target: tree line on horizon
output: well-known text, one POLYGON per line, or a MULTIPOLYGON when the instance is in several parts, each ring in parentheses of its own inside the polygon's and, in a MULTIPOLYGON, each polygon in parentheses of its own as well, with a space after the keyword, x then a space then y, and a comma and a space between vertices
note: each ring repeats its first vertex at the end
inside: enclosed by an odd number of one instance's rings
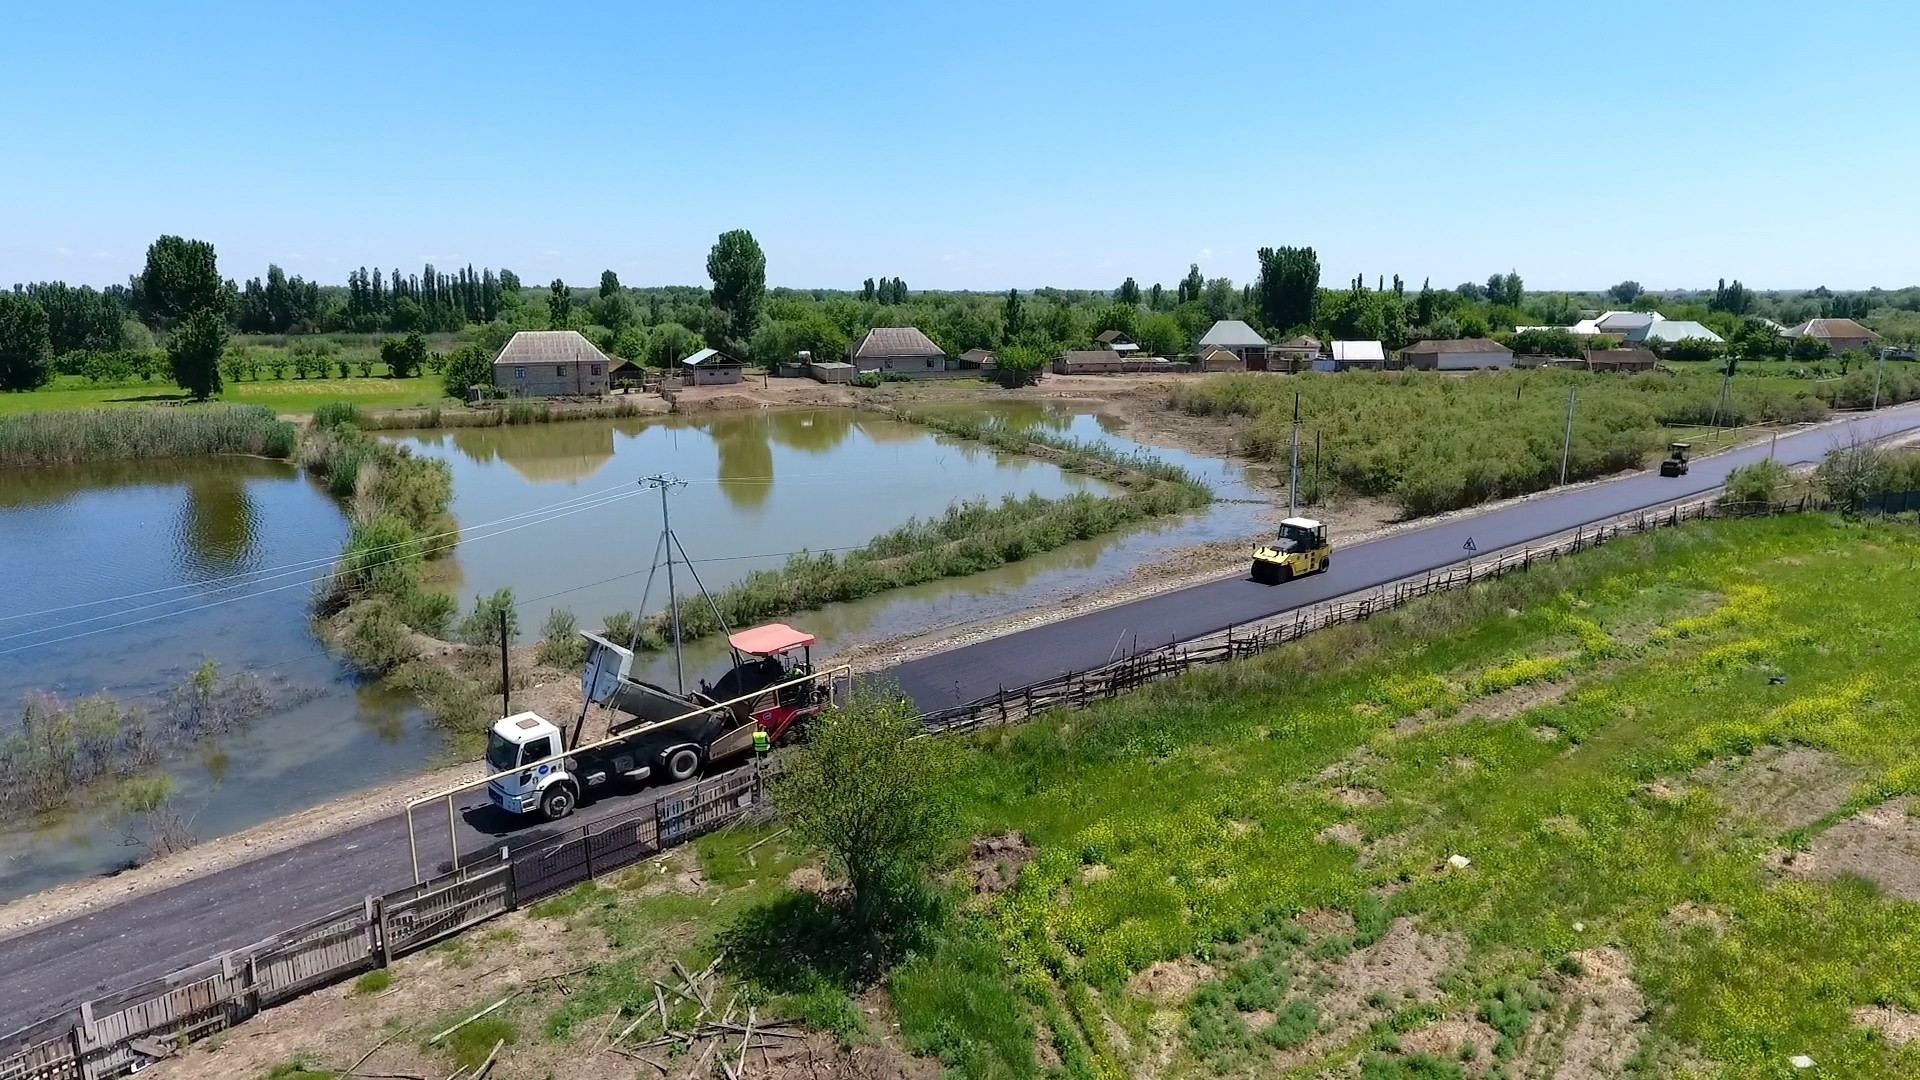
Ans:
MULTIPOLYGON (((766 287, 764 251, 747 229, 719 236, 707 260, 710 286, 626 287, 611 269, 579 297, 564 279, 529 288, 512 270, 465 266, 449 274, 428 264, 418 273, 356 267, 343 285, 323 285, 273 266, 243 283, 221 276, 212 244, 170 235, 150 245, 142 273, 107 289, 40 281, 0 294, 0 389, 31 389, 58 372, 77 374, 86 357, 141 351, 151 366, 163 362, 196 398, 220 390, 219 361, 231 335, 396 334, 382 348, 396 376, 420 371, 424 334, 463 334, 473 354, 458 356, 463 377, 488 375, 487 358, 515 329, 579 329, 613 356, 664 368, 704 344, 767 367, 804 353, 836 357, 873 326, 917 326, 952 356, 974 348, 992 350, 1007 371, 1036 371, 1061 351, 1088 348, 1104 330, 1128 333, 1149 355, 1184 355, 1215 321, 1239 318, 1275 341, 1300 333, 1326 339, 1381 340, 1389 349, 1432 338, 1489 337, 1515 342, 1515 326, 1565 327, 1602 305, 1652 310, 1710 325, 1742 356, 1787 356, 1789 351, 1760 317, 1791 324, 1809 317, 1879 318, 1883 335, 1900 342, 1920 331, 1920 289, 1839 293, 1822 288, 1800 293, 1761 292, 1722 279, 1712 291, 1651 294, 1627 280, 1600 293, 1528 292, 1517 270, 1437 290, 1428 280, 1412 291, 1399 275, 1354 278, 1342 287, 1323 286, 1317 253, 1310 247, 1262 247, 1253 283, 1205 276, 1196 262, 1170 287, 1128 277, 1112 290, 910 291, 902 277, 877 277, 848 290, 766 287)), ((1584 343, 1565 331, 1535 331, 1517 341, 1527 351, 1574 355, 1584 343)))

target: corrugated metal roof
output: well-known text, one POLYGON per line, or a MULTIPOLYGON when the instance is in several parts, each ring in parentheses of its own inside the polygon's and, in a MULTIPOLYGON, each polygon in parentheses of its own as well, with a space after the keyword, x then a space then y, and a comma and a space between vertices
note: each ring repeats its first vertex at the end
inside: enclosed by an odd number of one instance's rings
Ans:
POLYGON ((723 366, 742 366, 740 362, 713 348, 704 348, 682 359, 680 363, 684 366, 697 366, 704 365, 716 367, 723 366))
POLYGON ((921 331, 913 327, 872 328, 858 343, 851 347, 849 355, 855 358, 869 357, 944 356, 944 352, 921 331))
POLYGON ((521 331, 514 334, 494 360, 495 365, 507 364, 610 363, 609 358, 577 331, 521 331))
POLYGON ((1099 343, 1108 344, 1131 339, 1122 331, 1111 329, 1102 332, 1096 336, 1094 340, 1099 343))
POLYGON ((1376 339, 1367 341, 1334 341, 1331 346, 1333 359, 1337 362, 1378 361, 1384 362, 1385 355, 1382 343, 1376 339))
POLYGON ((1875 338, 1875 333, 1853 319, 1843 318, 1815 318, 1783 332, 1784 336, 1791 337, 1809 336, 1822 340, 1836 338, 1875 338))
POLYGON ((1629 332, 1625 337, 1626 341, 1638 343, 1652 341, 1669 343, 1692 339, 1699 339, 1717 343, 1724 341, 1719 335, 1696 321, 1661 319, 1629 332))
POLYGON ((1197 348, 1216 346, 1228 348, 1263 347, 1267 344, 1266 340, 1242 320, 1222 320, 1215 322, 1196 344, 1197 348))

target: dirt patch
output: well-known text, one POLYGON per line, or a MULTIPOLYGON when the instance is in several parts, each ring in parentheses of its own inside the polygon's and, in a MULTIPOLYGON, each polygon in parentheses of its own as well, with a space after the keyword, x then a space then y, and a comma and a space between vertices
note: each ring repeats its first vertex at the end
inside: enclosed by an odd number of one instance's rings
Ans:
POLYGON ((1824 880, 1850 875, 1873 881, 1888 894, 1908 901, 1920 901, 1920 819, 1913 816, 1911 799, 1902 797, 1871 808, 1831 827, 1814 839, 1807 851, 1782 855, 1777 863, 1783 872, 1798 877, 1824 880))
POLYGON ((1080 867, 1079 878, 1082 882, 1091 883, 1107 880, 1111 875, 1111 869, 1104 864, 1096 863, 1080 867))
POLYGON ((1559 681, 1526 684, 1480 698, 1462 707, 1453 719, 1459 722, 1476 721, 1505 721, 1533 710, 1557 703, 1573 690, 1577 683, 1570 678, 1559 681))
POLYGON ((1645 999, 1631 977, 1630 961, 1616 949, 1601 947, 1572 954, 1580 973, 1562 978, 1551 1008, 1538 1015, 1524 1041, 1521 1053, 1512 1071, 1516 1076, 1614 1077, 1623 1075, 1642 1038, 1644 1025, 1639 1020, 1646 1007, 1645 999))
POLYGON ((1894 1006, 1874 1006, 1857 1008, 1852 1015, 1856 1024, 1878 1032, 1890 1043, 1897 1046, 1904 1046, 1920 1040, 1920 1015, 1894 1006))
POLYGON ((1714 761, 1697 771, 1695 779, 1707 785, 1739 815, 1779 831, 1805 827, 1842 808, 1865 773, 1832 754, 1798 745, 1789 747, 1768 746, 1744 759, 1714 761))
POLYGON ((836 887, 821 870, 814 867, 800 867, 791 872, 787 877, 785 883, 789 888, 824 898, 836 894, 836 887))
POLYGON ((1216 973, 1212 968, 1191 959, 1183 959, 1156 962, 1128 979, 1127 990, 1160 1004, 1173 1004, 1182 1001, 1201 983, 1212 979, 1216 973))
POLYGON ((1365 837, 1362 829, 1358 823, 1348 821, 1334 824, 1320 831, 1317 837, 1321 842, 1357 849, 1363 846, 1365 837))
POLYGON ((1477 1070, 1492 1064, 1494 1049, 1500 1037, 1498 1032, 1474 1015, 1458 1014, 1440 1020, 1426 1027, 1403 1033, 1399 1039, 1402 1052, 1408 1054, 1425 1054, 1445 1060, 1458 1062, 1470 1070, 1477 1070), (1466 1047, 1472 1047, 1472 1056, 1468 1058, 1462 1050, 1466 1047))
POLYGON ((1727 916, 1718 909, 1689 900, 1676 905, 1664 914, 1662 921, 1669 927, 1677 929, 1704 928, 1716 936, 1724 932, 1728 923, 1727 916))
POLYGON ((1323 939, 1337 937, 1350 937, 1355 931, 1355 922, 1348 912, 1334 908, 1313 908, 1299 914, 1294 920, 1297 925, 1315 939, 1323 939))
POLYGON ((1321 1016, 1321 1030, 1304 1045, 1281 1053, 1274 1060, 1283 1069, 1297 1068, 1318 1060, 1334 1048, 1344 1045, 1374 1022, 1407 1005, 1437 1001, 1441 995, 1437 987, 1442 975, 1465 955, 1464 945, 1456 939, 1424 933, 1406 918, 1395 919, 1376 943, 1364 949, 1352 950, 1339 957, 1317 961, 1299 985, 1328 987, 1324 992, 1312 996, 1321 1016))
POLYGON ((970 848, 965 871, 975 893, 982 895, 997 895, 1013 885, 1017 879, 1021 868, 1033 858, 1033 849, 1018 832, 976 839, 970 848))
POLYGON ((1385 802, 1385 797, 1379 792, 1372 789, 1346 786, 1332 790, 1329 794, 1330 800, 1337 805, 1346 808, 1360 808, 1378 806, 1385 802))

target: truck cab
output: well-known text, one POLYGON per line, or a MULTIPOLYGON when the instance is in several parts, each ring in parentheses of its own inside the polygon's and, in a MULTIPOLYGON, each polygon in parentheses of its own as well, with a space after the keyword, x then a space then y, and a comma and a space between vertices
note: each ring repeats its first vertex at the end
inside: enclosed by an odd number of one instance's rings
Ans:
POLYGON ((1325 524, 1313 519, 1295 517, 1282 520, 1273 542, 1257 547, 1252 554, 1251 576, 1255 582, 1267 585, 1279 584, 1305 574, 1323 571, 1329 568, 1331 548, 1325 524))
POLYGON ((490 802, 512 813, 541 812, 551 820, 566 816, 578 802, 578 788, 571 783, 562 755, 563 737, 560 728, 534 712, 523 712, 497 720, 489 732, 485 760, 490 773, 499 775, 487 785, 490 802))

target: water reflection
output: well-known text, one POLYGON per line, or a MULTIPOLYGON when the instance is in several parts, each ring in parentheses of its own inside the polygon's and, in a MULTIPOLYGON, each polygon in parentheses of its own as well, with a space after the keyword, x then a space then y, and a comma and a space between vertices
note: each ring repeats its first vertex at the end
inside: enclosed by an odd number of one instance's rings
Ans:
POLYGON ((181 504, 179 525, 175 534, 180 538, 179 553, 189 576, 207 577, 231 573, 252 564, 256 511, 242 479, 225 471, 205 472, 191 469, 187 474, 185 497, 181 504))
POLYGON ((610 424, 564 423, 455 429, 452 435, 453 445, 472 462, 500 461, 533 483, 573 482, 593 475, 614 458, 614 429, 610 424))
POLYGON ((767 424, 732 423, 715 426, 712 435, 718 456, 719 488, 733 506, 740 509, 757 510, 766 504, 772 493, 774 481, 774 458, 767 424))

